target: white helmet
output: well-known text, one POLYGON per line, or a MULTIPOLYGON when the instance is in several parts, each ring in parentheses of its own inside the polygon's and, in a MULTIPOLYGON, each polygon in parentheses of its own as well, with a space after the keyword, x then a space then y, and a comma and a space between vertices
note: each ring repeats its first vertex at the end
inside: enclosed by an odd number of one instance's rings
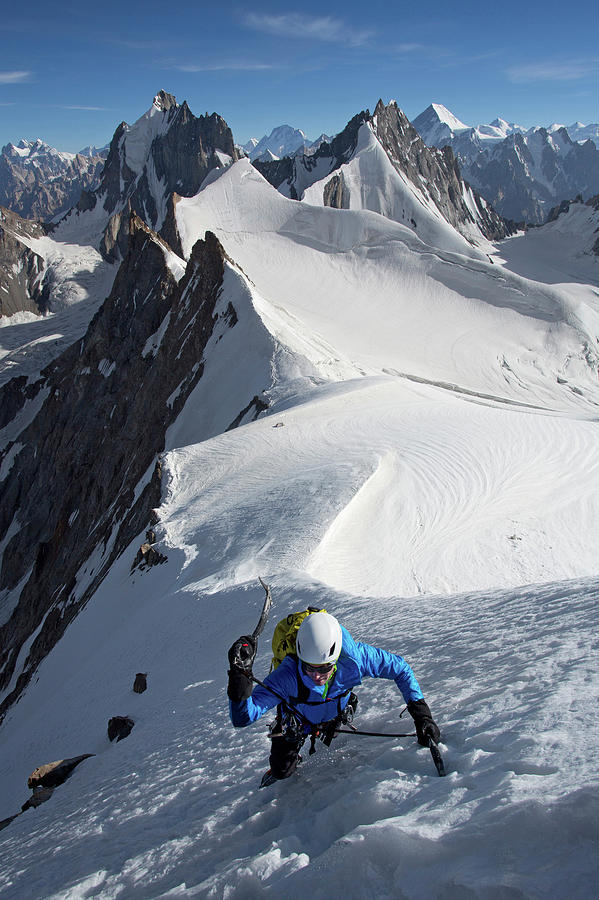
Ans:
POLYGON ((341 627, 334 616, 322 611, 310 614, 302 622, 297 633, 296 644, 296 651, 299 658, 306 663, 314 665, 323 665, 336 661, 341 653, 342 639, 341 627))

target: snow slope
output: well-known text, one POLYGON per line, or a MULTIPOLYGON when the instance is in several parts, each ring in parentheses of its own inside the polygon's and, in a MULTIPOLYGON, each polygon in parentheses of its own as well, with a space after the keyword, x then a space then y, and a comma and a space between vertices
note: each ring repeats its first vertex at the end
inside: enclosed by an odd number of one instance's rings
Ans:
MULTIPOLYGON (((46 804, 15 819, 0 835, 2 897, 44 898, 287 897, 504 898, 594 897, 598 880, 597 667, 599 492, 596 277, 569 258, 570 276, 535 282, 498 261, 510 243, 499 246, 495 264, 474 250, 439 248, 373 211, 335 210, 287 201, 242 160, 176 208, 186 254, 206 228, 213 229, 232 258, 219 303, 234 305, 240 320, 207 355, 205 374, 168 437, 157 539, 169 562, 144 573, 129 570, 142 535, 116 563, 95 596, 40 667, 37 678, 1 725, 0 818, 15 813, 26 798, 26 778, 35 766, 67 756, 94 752, 46 804), (254 670, 266 674, 273 622, 294 608, 324 604, 356 637, 403 654, 411 662, 441 728, 448 776, 438 779, 428 751, 407 740, 341 736, 304 761, 295 777, 268 790, 257 790, 269 747, 263 723, 235 732, 227 720, 226 650, 235 638, 256 626, 264 596, 257 575, 271 582, 275 603, 254 670), (266 415, 223 433, 227 405, 258 389, 271 403, 266 415), (105 733, 112 715, 131 715, 136 724, 129 738, 111 746, 105 733), (148 672, 148 690, 140 696, 130 690, 136 672, 148 672)), ((412 731, 394 685, 368 681, 359 690, 358 725, 368 731, 412 731)), ((539 228, 521 253, 539 280, 553 232, 539 228)))
POLYGON ((533 283, 496 265, 444 223, 453 236, 446 250, 445 232, 430 227, 431 244, 426 243, 408 228, 367 210, 336 210, 288 200, 272 188, 244 159, 213 181, 194 198, 184 199, 177 204, 177 218, 185 255, 207 228, 214 232, 263 297, 295 318, 304 333, 319 335, 329 348, 313 358, 324 375, 338 370, 419 378, 462 390, 558 409, 585 407, 595 415, 597 399, 596 351, 599 322, 595 289, 585 288, 582 301, 578 290, 533 283))
POLYGON ((0 384, 18 374, 34 376, 61 352, 83 335, 94 314, 109 294, 117 271, 117 265, 105 262, 96 248, 105 223, 105 214, 101 209, 83 213, 73 210, 51 237, 32 238, 22 235, 20 239, 44 260, 43 279, 49 293, 50 314, 40 317, 22 313, 12 317, 0 319, 0 384))

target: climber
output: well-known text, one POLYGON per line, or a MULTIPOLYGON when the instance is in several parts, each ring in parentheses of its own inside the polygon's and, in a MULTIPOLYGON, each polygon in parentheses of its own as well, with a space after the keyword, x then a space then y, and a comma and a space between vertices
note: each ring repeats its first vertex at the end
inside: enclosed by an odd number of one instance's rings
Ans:
POLYGON ((299 752, 307 737, 311 736, 311 754, 317 737, 329 744, 340 724, 351 722, 358 701, 353 689, 359 685, 363 677, 385 678, 395 681, 414 720, 419 744, 427 746, 431 737, 436 744, 440 738, 440 731, 433 718, 412 670, 402 657, 353 639, 347 630, 331 615, 324 611, 316 611, 304 617, 297 632, 295 653, 289 653, 264 681, 253 689, 252 667, 257 647, 256 640, 248 636, 239 637, 228 651, 229 669, 228 693, 231 719, 234 727, 244 727, 254 722, 270 709, 278 705, 277 717, 271 732, 270 770, 264 776, 262 786, 293 775, 300 758, 299 752))

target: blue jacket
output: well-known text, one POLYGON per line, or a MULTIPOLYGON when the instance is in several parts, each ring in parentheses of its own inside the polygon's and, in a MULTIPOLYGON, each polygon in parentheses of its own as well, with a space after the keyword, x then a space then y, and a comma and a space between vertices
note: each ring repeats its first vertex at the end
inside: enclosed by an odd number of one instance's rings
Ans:
MULTIPOLYGON (((289 701, 309 722, 317 724, 334 720, 347 704, 351 690, 361 683, 362 677, 386 678, 395 681, 406 703, 424 698, 413 672, 407 662, 401 657, 384 650, 354 640, 346 629, 342 627, 342 648, 333 680, 326 686, 318 686, 304 674, 296 656, 287 656, 278 667, 267 676, 264 682, 265 686, 257 685, 249 698, 239 702, 230 701, 230 715, 233 726, 242 727, 251 724, 284 699, 289 701), (298 701, 298 677, 308 691, 307 702, 298 701), (268 690, 269 685, 277 694, 268 690), (323 702, 325 689, 327 693, 323 702)), ((303 730, 310 731, 306 724, 303 730)))

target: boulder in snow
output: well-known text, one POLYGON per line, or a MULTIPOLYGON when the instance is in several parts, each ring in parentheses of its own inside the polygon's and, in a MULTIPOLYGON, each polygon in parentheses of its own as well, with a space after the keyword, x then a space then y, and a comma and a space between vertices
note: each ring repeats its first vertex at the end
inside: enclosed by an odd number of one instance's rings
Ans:
POLYGON ((36 786, 31 797, 22 805, 21 810, 23 812, 30 808, 36 808, 49 799, 52 795, 54 791, 53 787, 36 786))
POLYGON ((136 673, 135 679, 133 687, 133 691, 137 693, 143 693, 147 688, 147 673, 136 673))
POLYGON ((34 770, 28 779, 28 787, 34 789, 40 787, 49 788, 53 788, 63 783, 72 773, 75 768, 84 760, 95 754, 84 754, 73 758, 64 759, 40 766, 34 770))
POLYGON ((128 717, 117 716, 111 718, 108 723, 108 737, 110 741, 117 740, 117 742, 127 737, 130 733, 135 723, 132 719, 128 717))

